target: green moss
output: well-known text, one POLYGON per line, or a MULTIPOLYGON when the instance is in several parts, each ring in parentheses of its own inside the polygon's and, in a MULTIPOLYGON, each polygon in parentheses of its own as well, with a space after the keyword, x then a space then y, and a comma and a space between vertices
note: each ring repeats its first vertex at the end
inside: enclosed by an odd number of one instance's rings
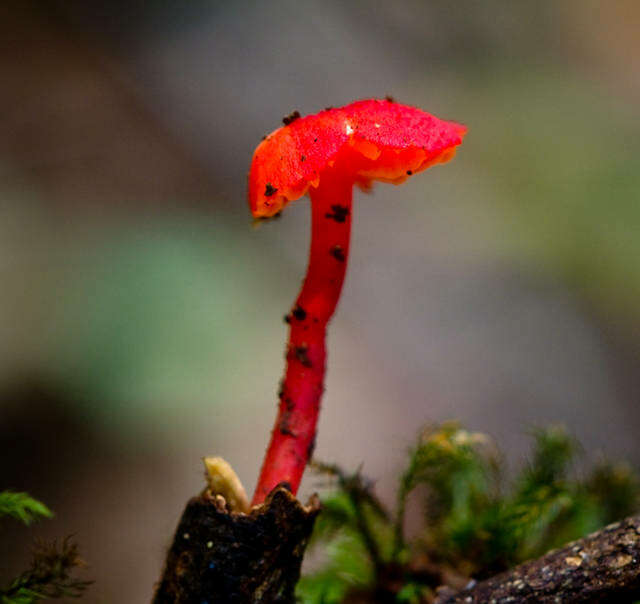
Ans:
POLYGON ((304 603, 339 603, 354 589, 388 601, 418 602, 424 594, 444 583, 490 576, 569 541, 585 535, 638 509, 640 501, 639 481, 631 469, 622 464, 598 463, 583 477, 578 477, 572 467, 580 451, 578 443, 559 426, 535 431, 529 460, 510 480, 497 447, 486 435, 468 432, 453 422, 424 430, 411 452, 399 484, 396 509, 393 514, 380 504, 367 481, 358 473, 349 475, 334 466, 318 464, 318 470, 336 477, 336 489, 323 499, 324 510, 317 523, 311 544, 326 544, 327 563, 318 572, 305 576, 299 584, 298 594, 304 603), (414 491, 422 500, 425 527, 412 540, 406 540, 403 529, 405 504, 414 491))
MULTIPOLYGON (((58 543, 38 543, 34 549, 30 568, 11 581, 4 589, 0 588, 0 604, 29 604, 41 600, 60 598, 74 598, 82 595, 91 582, 78 580, 73 577, 73 573, 77 567, 85 565, 79 556, 77 545, 69 537, 58 543)), ((2 491, 0 495, 0 516, 12 517, 28 525, 39 518, 49 518, 54 515, 44 504, 25 493, 2 491)))

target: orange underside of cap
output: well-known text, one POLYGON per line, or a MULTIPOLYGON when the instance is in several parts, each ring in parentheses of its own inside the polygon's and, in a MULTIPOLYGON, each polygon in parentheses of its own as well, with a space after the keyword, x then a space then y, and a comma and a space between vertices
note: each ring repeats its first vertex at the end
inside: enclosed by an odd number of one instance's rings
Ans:
POLYGON ((303 196, 310 187, 317 187, 324 171, 330 169, 340 169, 352 174, 354 183, 366 189, 376 180, 399 184, 409 176, 452 158, 466 131, 466 127, 456 123, 441 120, 419 109, 386 100, 366 100, 355 102, 342 108, 330 109, 298 119, 268 135, 254 152, 249 177, 249 200, 251 212, 256 218, 273 216, 281 211, 287 203, 303 196))

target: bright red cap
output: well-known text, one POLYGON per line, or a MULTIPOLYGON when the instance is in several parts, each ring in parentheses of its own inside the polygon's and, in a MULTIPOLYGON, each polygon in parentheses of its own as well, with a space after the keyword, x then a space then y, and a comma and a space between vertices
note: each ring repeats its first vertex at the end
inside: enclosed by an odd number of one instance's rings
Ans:
POLYGON ((399 184, 410 175, 452 158, 466 131, 466 126, 442 120, 419 109, 386 100, 362 100, 340 108, 331 108, 314 115, 296 119, 267 136, 254 152, 249 177, 249 204, 255 218, 274 216, 288 203, 304 195, 310 186, 317 187, 324 170, 335 166, 352 174, 354 182, 367 189, 374 179, 399 184))

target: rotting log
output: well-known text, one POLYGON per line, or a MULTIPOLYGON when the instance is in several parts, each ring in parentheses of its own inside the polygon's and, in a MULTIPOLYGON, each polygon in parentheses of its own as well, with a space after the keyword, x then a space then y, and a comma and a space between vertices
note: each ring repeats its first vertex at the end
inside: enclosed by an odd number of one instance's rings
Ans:
POLYGON ((313 496, 307 506, 303 506, 284 486, 278 486, 269 495, 263 505, 253 507, 248 513, 230 511, 223 496, 214 494, 208 489, 188 502, 180 521, 167 557, 163 575, 155 593, 153 604, 274 603, 293 603, 295 586, 299 579, 302 560, 320 505, 317 496, 313 496))
POLYGON ((541 558, 523 563, 515 568, 478 583, 470 588, 454 593, 447 589, 441 590, 435 600, 436 604, 467 604, 490 603, 495 604, 518 603, 558 603, 566 604, 583 603, 613 603, 622 604, 640 599, 640 515, 630 517, 556 550, 552 550, 541 558))

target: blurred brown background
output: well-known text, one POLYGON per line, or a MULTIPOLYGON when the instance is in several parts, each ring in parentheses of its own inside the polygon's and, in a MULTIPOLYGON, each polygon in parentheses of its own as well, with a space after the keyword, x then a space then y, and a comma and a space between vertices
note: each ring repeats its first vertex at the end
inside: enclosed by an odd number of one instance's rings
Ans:
MULTIPOLYGON (((95 581, 85 602, 147 602, 183 503, 203 486, 199 457, 218 453, 231 461, 250 491, 253 486, 274 415, 286 331, 281 319, 295 297, 307 260, 308 203, 294 203, 280 221, 252 231, 245 199, 245 174, 255 144, 295 108, 305 114, 360 98, 386 95, 468 125, 470 132, 455 161, 412 180, 400 188, 379 185, 371 196, 356 194, 353 253, 343 299, 331 329, 329 372, 316 456, 354 468, 361 463, 388 501, 403 457, 421 424, 454 418, 495 436, 515 464, 526 452, 528 427, 563 422, 584 444, 587 458, 604 455, 640 463, 640 358, 640 5, 635 0, 540 2, 339 1, 129 2, 4 0, 0 14, 0 487, 27 490, 56 510, 56 518, 25 530, 7 521, 0 528, 0 580, 24 566, 32 536, 76 535, 95 581)), ((309 475, 300 494, 304 499, 318 483, 309 475)))

